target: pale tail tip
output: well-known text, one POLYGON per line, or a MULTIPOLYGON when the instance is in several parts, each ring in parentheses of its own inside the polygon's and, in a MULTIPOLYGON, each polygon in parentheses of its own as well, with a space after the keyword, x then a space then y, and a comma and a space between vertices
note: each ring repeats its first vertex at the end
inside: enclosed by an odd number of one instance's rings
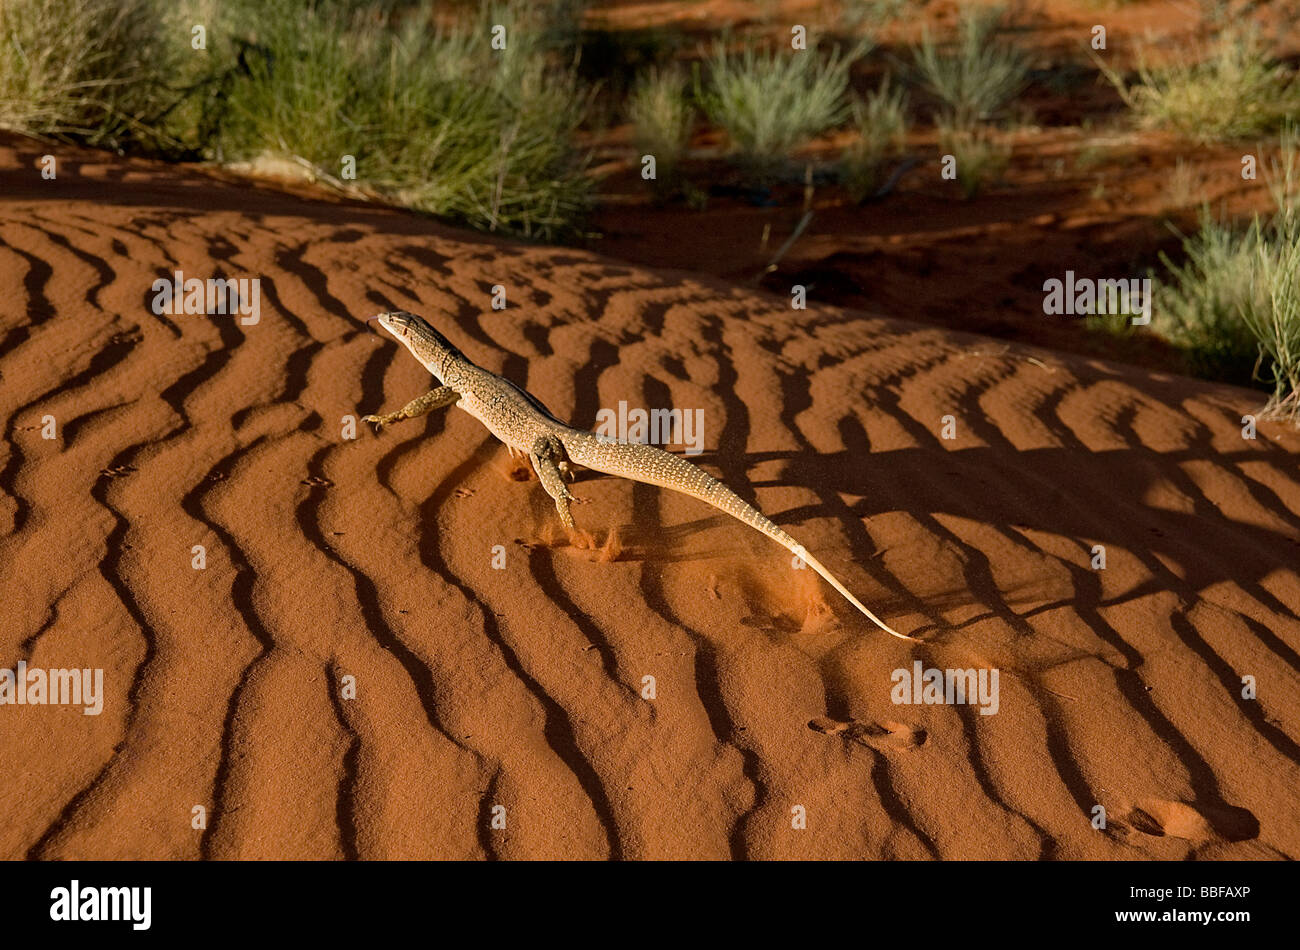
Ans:
POLYGON ((899 633, 882 621, 869 611, 863 608, 863 613, 874 623, 885 632, 896 638, 913 642, 921 642, 916 638, 899 633))

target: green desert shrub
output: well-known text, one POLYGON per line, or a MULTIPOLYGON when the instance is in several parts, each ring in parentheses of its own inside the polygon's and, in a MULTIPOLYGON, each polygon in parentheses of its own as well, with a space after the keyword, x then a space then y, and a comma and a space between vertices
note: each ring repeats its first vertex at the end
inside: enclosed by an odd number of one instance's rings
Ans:
POLYGON ((541 7, 518 1, 480 7, 475 18, 456 27, 434 28, 434 4, 388 0, 128 0, 4 0, 0 5, 0 126, 38 134, 60 134, 97 144, 185 154, 227 162, 279 157, 314 167, 325 181, 343 178, 344 156, 354 157, 357 184, 398 202, 485 229, 547 239, 574 234, 589 203, 590 185, 574 136, 586 99, 571 66, 578 31, 571 2, 541 7), (206 49, 192 49, 190 31, 196 22, 206 27, 206 49), (507 29, 505 49, 490 47, 494 23, 507 29))
POLYGON ((1300 137, 1292 125, 1281 135, 1279 156, 1265 167, 1276 206, 1270 217, 1255 216, 1246 230, 1236 229, 1216 220, 1204 209, 1199 231, 1183 240, 1184 260, 1177 264, 1162 254, 1167 276, 1157 284, 1152 327, 1186 354, 1192 370, 1204 375, 1243 383, 1253 378, 1273 388, 1266 412, 1295 421, 1300 419, 1300 288, 1300 205, 1296 201, 1300 186, 1300 137))
POLYGON ((842 154, 840 164, 840 179, 853 201, 862 202, 881 186, 883 163, 888 156, 902 147, 907 131, 907 99, 903 90, 891 87, 887 76, 877 89, 868 93, 865 98, 855 98, 851 105, 855 137, 842 154))
POLYGON ((991 120, 1026 87, 1029 68, 1029 60, 1020 49, 998 37, 1003 15, 1001 8, 967 8, 963 10, 955 44, 946 49, 940 48, 927 28, 923 29, 921 42, 913 51, 916 78, 919 86, 938 102, 940 119, 950 127, 970 128, 977 123, 991 120))
POLYGON ((1300 116, 1300 83, 1294 70, 1270 57, 1257 29, 1247 25, 1227 29, 1220 33, 1204 58, 1195 61, 1181 56, 1157 67, 1150 64, 1146 54, 1140 52, 1136 80, 1131 84, 1094 54, 1093 58, 1143 125, 1172 129, 1201 142, 1239 139, 1277 131, 1288 119, 1300 116))
POLYGON ((688 145, 693 119, 693 108, 687 94, 685 77, 679 69, 652 69, 643 75, 634 87, 628 101, 628 113, 634 127, 634 139, 640 154, 654 156, 656 164, 656 183, 661 187, 669 187, 676 181, 679 165, 688 145))
POLYGON ((1289 216, 1275 235, 1275 242, 1270 246, 1261 242, 1256 244, 1256 268, 1253 274, 1251 293, 1247 296, 1241 312, 1245 323, 1258 342, 1260 358, 1256 376, 1272 387, 1272 394, 1262 413, 1266 416, 1300 423, 1300 229, 1294 216, 1289 216))
POLYGON ((1257 354, 1256 340, 1240 315, 1254 293, 1254 270, 1258 252, 1270 245, 1262 228, 1254 226, 1242 233, 1217 222, 1205 210, 1199 230, 1183 240, 1183 261, 1177 264, 1166 255, 1160 255, 1166 273, 1156 286, 1153 304, 1153 329, 1183 352, 1190 371, 1201 376, 1248 383, 1257 354))
POLYGON ((753 179, 768 180, 798 147, 842 122, 849 112, 846 98, 850 66, 870 48, 864 41, 847 52, 837 48, 825 56, 812 48, 804 50, 780 49, 759 50, 750 45, 738 52, 728 51, 724 43, 716 43, 708 60, 709 85, 699 96, 710 122, 726 131, 738 163, 753 179))
POLYGON ((346 154, 355 157, 357 182, 411 207, 460 220, 481 229, 548 239, 574 234, 587 207, 590 189, 582 157, 572 143, 585 101, 570 68, 557 62, 547 44, 550 33, 535 27, 523 3, 485 9, 477 22, 443 30, 429 28, 427 17, 408 17, 398 29, 382 18, 339 11, 331 5, 272 0, 261 15, 230 23, 230 35, 243 41, 243 70, 228 84, 219 102, 211 151, 222 160, 248 160, 267 154, 293 157, 336 177, 346 154), (490 25, 506 25, 506 50, 492 50, 490 25))
POLYGON ((160 0, 6 0, 0 4, 0 127, 32 134, 74 137, 92 144, 120 147, 134 143, 159 144, 162 120, 183 94, 173 81, 181 69, 181 59, 189 37, 186 28, 167 15, 160 0))
POLYGON ((939 128, 939 143, 941 152, 954 156, 956 164, 956 177, 966 199, 974 198, 990 179, 997 179, 1008 166, 1011 151, 1008 145, 998 139, 995 130, 979 125, 948 124, 941 121, 939 128))

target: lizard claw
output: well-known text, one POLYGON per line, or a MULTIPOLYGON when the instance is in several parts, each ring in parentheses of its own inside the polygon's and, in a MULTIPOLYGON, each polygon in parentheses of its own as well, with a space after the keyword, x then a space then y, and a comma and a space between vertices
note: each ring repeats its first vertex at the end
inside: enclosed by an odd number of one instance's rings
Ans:
POLYGON ((367 415, 362 417, 361 422, 369 422, 373 424, 376 435, 383 429, 383 422, 378 416, 372 415, 367 415))

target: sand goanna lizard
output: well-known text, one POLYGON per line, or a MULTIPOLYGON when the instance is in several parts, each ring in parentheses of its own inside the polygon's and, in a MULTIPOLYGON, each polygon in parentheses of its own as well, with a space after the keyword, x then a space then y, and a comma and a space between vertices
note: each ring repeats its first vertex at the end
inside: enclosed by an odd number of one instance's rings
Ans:
POLYGON ((819 574, 876 625, 897 638, 910 640, 881 621, 792 537, 716 479, 683 459, 650 445, 612 441, 562 423, 539 400, 510 381, 476 365, 421 317, 400 310, 371 317, 409 350, 442 384, 392 413, 362 417, 379 428, 454 404, 476 418, 513 453, 527 454, 544 489, 554 501, 561 520, 570 531, 576 529, 568 504, 573 498, 565 484, 573 463, 606 474, 677 491, 708 503, 777 541, 819 574))

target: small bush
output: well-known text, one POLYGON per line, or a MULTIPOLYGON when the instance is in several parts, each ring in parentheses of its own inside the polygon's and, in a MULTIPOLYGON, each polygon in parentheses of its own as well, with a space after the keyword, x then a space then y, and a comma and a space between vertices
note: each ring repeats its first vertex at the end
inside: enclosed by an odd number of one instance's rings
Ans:
POLYGON ((548 239, 572 235, 588 205, 590 185, 572 139, 587 100, 574 75, 580 4, 570 0, 539 10, 519 0, 481 7, 474 22, 436 30, 432 4, 389 0, 210 0, 0 0, 0 126, 37 134, 58 134, 112 147, 204 157, 224 162, 283 156, 315 166, 325 180, 337 181, 345 154, 356 158, 357 183, 410 207, 458 219, 474 227, 548 239), (192 23, 206 25, 207 48, 195 51, 189 44, 192 23), (507 26, 507 48, 494 51, 489 44, 494 23, 507 26))
POLYGON ((1084 327, 1088 332, 1107 336, 1117 340, 1126 340, 1133 337, 1135 328, 1132 322, 1134 318, 1141 315, 1125 311, 1121 312, 1095 312, 1095 306, 1094 311, 1086 314, 1084 320, 1084 327))
POLYGON ((845 99, 851 64, 868 50, 866 42, 843 54, 838 47, 828 56, 820 56, 816 50, 771 50, 760 52, 749 46, 739 53, 729 53, 720 41, 714 48, 708 62, 710 85, 701 95, 703 107, 711 122, 725 130, 740 164, 751 177, 759 181, 770 179, 793 150, 843 121, 849 110, 845 99))
MULTIPOLYGON (((1265 249, 1264 242, 1258 242, 1256 268, 1250 293, 1242 310, 1243 319, 1258 342, 1260 355, 1256 376, 1273 387, 1273 393, 1263 412, 1268 416, 1300 424, 1300 127, 1290 121, 1284 126, 1280 139, 1280 159, 1268 163, 1266 176, 1276 207, 1269 234, 1271 246, 1265 249)), ((1253 230, 1260 230, 1257 218, 1253 230)))
POLYGON ((1153 304, 1153 329, 1183 352, 1189 370, 1196 375, 1242 383, 1249 382, 1257 351, 1256 340, 1240 315, 1258 289, 1252 286, 1257 249, 1266 242, 1263 231, 1254 227, 1242 234, 1221 225, 1204 212, 1199 232, 1183 240, 1184 262, 1175 265, 1166 254, 1160 257, 1168 275, 1157 284, 1153 304))
POLYGON ((1273 392, 1263 411, 1264 416, 1300 423, 1300 229, 1294 216, 1289 216, 1278 232, 1275 244, 1257 243, 1252 284, 1241 311, 1242 318, 1258 342, 1260 355, 1260 379, 1272 385, 1273 392))
POLYGON ((1010 147, 997 140, 990 129, 978 126, 949 125, 941 123, 939 127, 939 140, 941 152, 955 156, 957 180, 965 197, 969 200, 975 197, 988 179, 998 177, 1007 167, 1010 157, 1010 147))
POLYGON ((1157 68, 1149 65, 1140 53, 1136 83, 1131 85, 1093 54, 1104 74, 1144 125, 1169 128, 1202 142, 1245 138, 1277 131, 1289 117, 1300 115, 1300 83, 1292 69, 1271 60, 1256 28, 1245 26, 1222 31, 1204 59, 1196 62, 1181 59, 1157 68))
POLYGON ((530 15, 520 3, 483 13, 479 22, 440 32, 413 17, 397 32, 375 16, 348 16, 333 7, 272 0, 273 14, 238 19, 255 27, 245 39, 244 70, 229 83, 220 102, 212 150, 221 160, 254 159, 268 152, 300 158, 334 175, 344 154, 355 156, 358 182, 413 208, 457 219, 481 229, 547 239, 574 234, 588 205, 590 185, 572 141, 585 101, 571 70, 556 63, 546 45, 552 34, 521 21, 530 15), (506 24, 509 44, 502 52, 490 49, 490 23, 506 24))
POLYGON ((885 158, 902 146, 907 130, 907 102, 905 93, 900 89, 892 89, 887 76, 877 90, 868 94, 865 99, 854 99, 851 108, 857 136, 841 156, 840 179, 854 202, 862 202, 880 187, 882 166, 885 158))
POLYGON ((157 145, 162 137, 158 122, 182 96, 169 82, 177 72, 180 47, 171 37, 189 34, 168 31, 160 5, 153 0, 6 0, 0 4, 0 127, 31 134, 75 137, 93 144, 119 147, 139 142, 157 145))
POLYGON ((640 154, 654 155, 656 163, 656 185, 661 189, 673 187, 677 179, 677 171, 689 141, 693 119, 693 109, 686 92, 684 75, 677 69, 652 69, 642 77, 634 87, 628 103, 628 112, 634 127, 635 142, 640 154))
POLYGON ((1185 352, 1190 368, 1199 374, 1239 382, 1255 379, 1270 385, 1274 391, 1264 412, 1294 421, 1300 420, 1300 283, 1300 207, 1295 200, 1300 189, 1300 136, 1292 125, 1284 130, 1280 143, 1280 158, 1266 166, 1266 176, 1276 203, 1275 212, 1267 219, 1256 216, 1243 232, 1214 221, 1206 209, 1198 232, 1183 241, 1186 259, 1180 266, 1161 256, 1169 276, 1158 284, 1152 327, 1185 352))
POLYGON ((1003 12, 999 8, 979 9, 967 7, 963 10, 955 48, 942 53, 927 28, 923 29, 922 42, 913 51, 918 84, 940 103, 940 118, 947 126, 966 128, 995 117, 1006 104, 1019 95, 1027 83, 1029 64, 1027 57, 1016 47, 997 39, 1003 12))

